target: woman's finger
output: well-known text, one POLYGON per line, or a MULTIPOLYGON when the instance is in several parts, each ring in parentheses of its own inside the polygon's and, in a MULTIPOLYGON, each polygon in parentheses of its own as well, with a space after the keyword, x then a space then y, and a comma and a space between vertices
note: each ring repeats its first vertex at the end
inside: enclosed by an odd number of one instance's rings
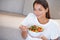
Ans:
POLYGON ((23 31, 27 31, 27 27, 25 26, 20 26, 19 28, 23 31))

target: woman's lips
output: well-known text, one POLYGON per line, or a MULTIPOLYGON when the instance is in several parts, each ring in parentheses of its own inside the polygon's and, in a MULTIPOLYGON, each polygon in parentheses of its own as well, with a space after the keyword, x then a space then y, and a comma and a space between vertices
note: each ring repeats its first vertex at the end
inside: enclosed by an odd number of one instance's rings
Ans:
POLYGON ((40 17, 42 15, 37 15, 35 16, 40 17))

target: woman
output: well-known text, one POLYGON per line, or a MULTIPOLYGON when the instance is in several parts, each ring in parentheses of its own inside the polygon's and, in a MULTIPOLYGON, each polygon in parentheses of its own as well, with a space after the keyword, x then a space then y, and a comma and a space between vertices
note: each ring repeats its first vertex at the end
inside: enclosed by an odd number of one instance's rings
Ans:
POLYGON ((26 39, 24 40, 51 40, 49 39, 58 40, 56 39, 60 36, 58 36, 57 26, 56 22, 51 19, 50 20, 49 8, 48 4, 46 0, 35 0, 33 4, 33 9, 34 13, 32 13, 28 14, 28 15, 24 20, 22 23, 22 26, 21 24, 20 29, 22 30, 21 34, 22 32, 22 37, 26 39), (38 25, 42 26, 46 29, 42 35, 40 36, 35 37, 31 35, 28 34, 28 26, 32 26, 30 25, 38 25))

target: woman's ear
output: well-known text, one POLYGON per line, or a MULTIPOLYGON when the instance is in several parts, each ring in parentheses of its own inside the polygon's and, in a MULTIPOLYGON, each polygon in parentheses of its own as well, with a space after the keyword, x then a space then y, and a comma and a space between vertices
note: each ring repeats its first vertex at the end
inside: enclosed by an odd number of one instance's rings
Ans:
POLYGON ((46 12, 48 12, 48 8, 46 8, 46 12))

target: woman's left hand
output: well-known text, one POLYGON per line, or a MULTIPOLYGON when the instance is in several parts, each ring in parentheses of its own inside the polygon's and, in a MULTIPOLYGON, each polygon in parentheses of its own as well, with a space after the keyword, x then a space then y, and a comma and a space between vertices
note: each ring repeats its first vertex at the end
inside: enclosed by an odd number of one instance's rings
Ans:
POLYGON ((43 34, 40 38, 44 40, 48 40, 43 34))

